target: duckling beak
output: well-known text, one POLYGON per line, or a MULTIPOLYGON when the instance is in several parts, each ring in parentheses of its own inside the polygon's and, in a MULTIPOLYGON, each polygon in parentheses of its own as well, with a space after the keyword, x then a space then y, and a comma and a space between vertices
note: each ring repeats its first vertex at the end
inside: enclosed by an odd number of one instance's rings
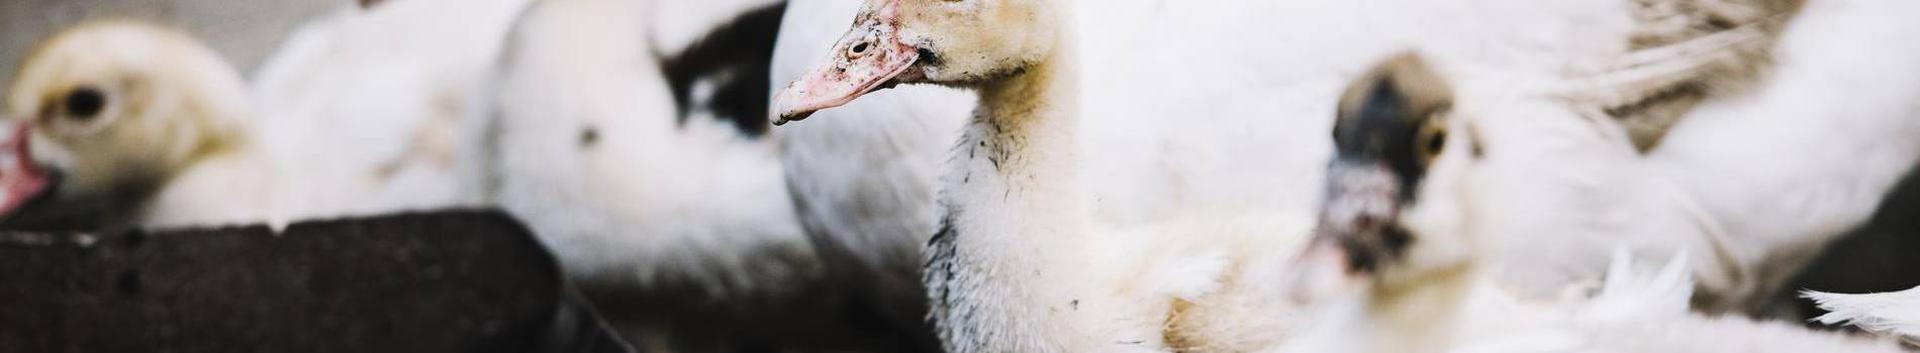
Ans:
POLYGON ((1327 177, 1327 195, 1321 210, 1315 244, 1326 244, 1341 253, 1345 261, 1344 270, 1353 273, 1376 273, 1382 265, 1393 261, 1402 255, 1412 239, 1394 223, 1401 206, 1398 178, 1384 163, 1343 160, 1335 162, 1330 168, 1327 177))
POLYGON ((883 1, 862 12, 855 25, 834 47, 825 64, 787 86, 775 99, 773 125, 782 125, 790 121, 803 120, 816 111, 842 106, 868 93, 893 86, 907 80, 903 77, 920 58, 917 47, 903 42, 900 38, 897 13, 899 4, 895 1, 883 1))
POLYGON ((1393 223, 1403 203, 1398 197, 1398 177, 1383 163, 1361 159, 1343 159, 1334 162, 1327 172, 1326 193, 1313 239, 1302 253, 1296 256, 1291 271, 1291 295, 1297 301, 1306 301, 1350 289, 1403 255, 1412 239, 1393 223))
POLYGON ((48 174, 33 161, 30 147, 31 123, 16 123, 10 138, 5 142, 6 148, 0 152, 0 219, 6 218, 18 213, 24 205, 46 192, 51 184, 48 174))

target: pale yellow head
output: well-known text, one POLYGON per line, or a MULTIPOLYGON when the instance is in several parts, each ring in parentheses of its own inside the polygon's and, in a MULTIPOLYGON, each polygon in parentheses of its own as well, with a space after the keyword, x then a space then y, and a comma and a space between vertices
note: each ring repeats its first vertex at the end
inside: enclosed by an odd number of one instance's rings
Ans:
POLYGON ((828 59, 817 69, 788 86, 777 98, 775 124, 803 119, 813 112, 846 104, 867 93, 901 84, 925 83, 972 88, 1019 73, 1058 54, 1066 41, 1066 2, 1054 0, 869 0, 855 19, 852 28, 828 53, 828 59))
MULTIPOLYGON (((240 143, 250 110, 244 81, 232 66, 193 37, 178 30, 131 21, 109 21, 84 24, 59 33, 37 46, 19 69, 6 97, 6 117, 13 124, 24 124, 29 134, 8 140, 28 139, 28 145, 6 151, 28 155, 16 160, 32 163, 32 167, 49 169, 58 180, 48 195, 58 200, 136 197, 151 192, 174 174, 206 156, 240 143)), ((6 199, 33 197, 10 191, 6 199)), ((10 214, 17 210, 5 209, 0 214, 10 214)), ((17 171, 0 170, 4 173, 21 174, 17 171)))

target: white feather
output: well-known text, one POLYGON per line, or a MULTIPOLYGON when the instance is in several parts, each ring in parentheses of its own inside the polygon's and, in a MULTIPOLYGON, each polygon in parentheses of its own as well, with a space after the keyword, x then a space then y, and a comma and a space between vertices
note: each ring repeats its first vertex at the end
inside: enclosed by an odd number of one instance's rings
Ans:
POLYGON ((1813 320, 1828 325, 1851 325, 1873 332, 1900 338, 1909 343, 1920 343, 1920 288, 1903 291, 1865 294, 1841 294, 1806 291, 1801 295, 1814 301, 1816 305, 1830 312, 1813 320))

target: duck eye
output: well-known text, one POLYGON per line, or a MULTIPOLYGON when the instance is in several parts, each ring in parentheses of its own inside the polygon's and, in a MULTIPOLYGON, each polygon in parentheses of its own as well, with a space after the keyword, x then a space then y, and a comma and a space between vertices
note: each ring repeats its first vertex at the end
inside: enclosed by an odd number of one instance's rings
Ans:
POLYGON ((70 118, 83 121, 91 120, 99 115, 106 105, 106 96, 96 88, 90 87, 80 87, 68 94, 64 101, 64 108, 70 118))
POLYGON ((1421 128, 1416 141, 1419 150, 1418 153, 1423 164, 1429 164, 1439 155, 1446 145, 1448 136, 1447 129, 1442 121, 1436 118, 1421 128))
POLYGON ((1446 134, 1445 131, 1435 131, 1427 143, 1426 150, 1427 154, 1437 154, 1445 145, 1446 134))

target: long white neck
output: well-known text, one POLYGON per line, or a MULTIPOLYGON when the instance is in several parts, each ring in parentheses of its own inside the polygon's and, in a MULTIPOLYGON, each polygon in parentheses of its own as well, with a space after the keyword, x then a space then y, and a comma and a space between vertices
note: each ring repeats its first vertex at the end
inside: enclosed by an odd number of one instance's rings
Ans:
POLYGON ((1057 58, 1028 67, 1023 73, 984 87, 979 91, 982 102, 973 121, 967 126, 962 138, 963 143, 949 161, 947 200, 949 206, 967 206, 971 204, 1050 210, 1073 206, 1079 200, 1062 198, 1076 193, 1074 179, 1078 177, 1077 158, 1077 80, 1072 66, 1057 58))
POLYGON ((1071 54, 1061 49, 1046 60, 1032 64, 1019 73, 980 88, 981 105, 948 162, 941 198, 945 213, 940 233, 931 241, 926 278, 934 308, 932 316, 950 352, 1057 352, 1073 349, 1083 338, 1079 317, 1082 297, 1073 291, 1087 287, 1074 282, 1086 279, 1083 249, 1088 238, 1082 193, 1077 185, 1077 78, 1071 54))

